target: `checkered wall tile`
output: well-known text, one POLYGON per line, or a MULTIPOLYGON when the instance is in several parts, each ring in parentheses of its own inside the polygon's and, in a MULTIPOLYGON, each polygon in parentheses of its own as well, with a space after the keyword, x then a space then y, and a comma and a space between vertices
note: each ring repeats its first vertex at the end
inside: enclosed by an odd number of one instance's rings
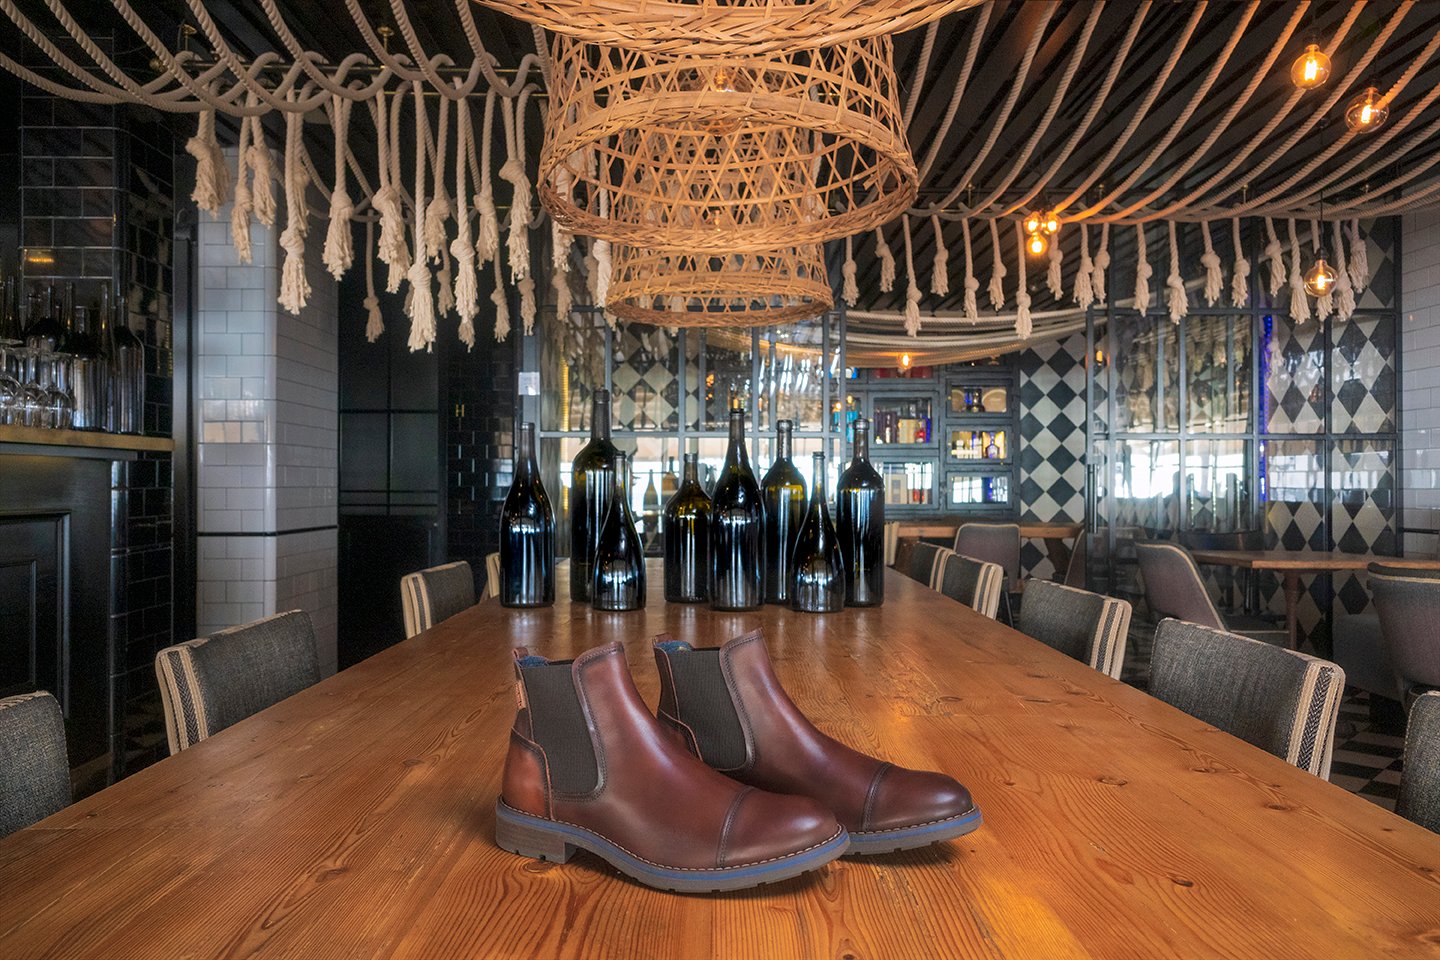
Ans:
MULTIPOLYGON (((1045 522, 1079 522, 1084 520, 1085 494, 1086 341, 1084 335, 1075 335, 1063 340, 1028 349, 1020 355, 1021 446, 1019 451, 1021 519, 1045 522)), ((1056 572, 1046 554, 1044 542, 1031 540, 1022 545, 1022 561, 1025 575, 1048 579, 1056 572)))
POLYGON ((1264 331, 1265 351, 1266 430, 1271 433, 1316 433, 1324 430, 1324 329, 1317 323, 1293 324, 1286 315, 1267 317, 1264 331))
POLYGON ((1395 336, 1393 316, 1357 316, 1347 323, 1332 325, 1331 389, 1332 393, 1331 417, 1333 432, 1367 434, 1394 432, 1395 428, 1396 389, 1395 366, 1395 336))
POLYGON ((1357 308, 1362 309, 1393 309, 1396 305, 1397 278, 1396 257, 1399 237, 1398 218, 1385 218, 1374 221, 1362 221, 1361 229, 1366 238, 1368 262, 1371 270, 1371 278, 1366 288, 1357 298, 1357 308))
POLYGON ((613 363, 612 379, 615 427, 619 429, 677 429, 679 422, 679 396, 677 342, 666 330, 645 324, 622 324, 616 326, 613 344, 613 363))

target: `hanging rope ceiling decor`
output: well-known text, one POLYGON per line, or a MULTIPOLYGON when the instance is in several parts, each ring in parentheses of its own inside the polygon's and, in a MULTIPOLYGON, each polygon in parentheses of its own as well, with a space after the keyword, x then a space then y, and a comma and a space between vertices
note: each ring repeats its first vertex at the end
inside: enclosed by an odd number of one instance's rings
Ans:
POLYGON ((749 328, 755 326, 796 323, 818 317, 834 305, 821 247, 812 244, 768 253, 739 253, 722 256, 703 254, 665 254, 621 244, 612 248, 612 276, 608 290, 607 309, 620 319, 664 326, 749 328))
POLYGON ((695 0, 482 0, 486 5, 565 36, 602 44, 655 52, 706 55, 743 53, 751 56, 831 45, 907 31, 953 12, 978 5, 981 0, 695 0))
POLYGON ((889 221, 915 200, 919 181, 905 134, 888 36, 764 58, 732 56, 699 57, 646 53, 579 42, 560 36, 552 46, 551 104, 539 172, 541 201, 557 222, 576 233, 650 249, 687 253, 761 252, 847 236, 889 221))

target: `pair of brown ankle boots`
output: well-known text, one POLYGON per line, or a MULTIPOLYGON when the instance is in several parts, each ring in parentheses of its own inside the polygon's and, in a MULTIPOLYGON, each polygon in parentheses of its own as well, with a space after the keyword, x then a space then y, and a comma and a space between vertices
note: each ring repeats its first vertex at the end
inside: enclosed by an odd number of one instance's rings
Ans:
POLYGON ((518 708, 497 805, 496 839, 499 847, 524 856, 564 863, 579 848, 591 851, 634 879, 654 887, 683 892, 735 890, 796 876, 846 854, 880 853, 913 848, 966 834, 979 826, 982 817, 966 789, 949 776, 898 767, 854 751, 817 730, 786 695, 773 671, 759 631, 704 650, 662 634, 653 645, 662 687, 658 720, 638 694, 619 643, 594 648, 572 661, 551 661, 516 650, 518 708))

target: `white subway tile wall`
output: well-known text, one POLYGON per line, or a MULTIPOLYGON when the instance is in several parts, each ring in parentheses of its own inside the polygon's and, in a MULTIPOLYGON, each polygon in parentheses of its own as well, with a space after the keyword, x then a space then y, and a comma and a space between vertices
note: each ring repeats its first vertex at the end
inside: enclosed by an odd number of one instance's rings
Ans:
MULTIPOLYGON (((1407 214, 1402 220, 1401 349, 1403 394, 1401 419, 1403 451, 1402 525, 1410 529, 1440 530, 1440 210, 1407 214)), ((1406 532, 1405 551, 1410 556, 1434 556, 1439 548, 1436 535, 1406 532)))
POLYGON ((305 608, 314 622, 323 669, 335 670, 338 454, 337 285, 320 262, 324 223, 312 224, 305 268, 313 294, 299 317, 286 313, 277 304, 281 259, 278 238, 282 223, 270 228, 251 222, 252 264, 240 265, 231 244, 228 206, 214 219, 201 212, 199 266, 197 527, 199 531, 197 625, 200 635, 285 610, 305 608))

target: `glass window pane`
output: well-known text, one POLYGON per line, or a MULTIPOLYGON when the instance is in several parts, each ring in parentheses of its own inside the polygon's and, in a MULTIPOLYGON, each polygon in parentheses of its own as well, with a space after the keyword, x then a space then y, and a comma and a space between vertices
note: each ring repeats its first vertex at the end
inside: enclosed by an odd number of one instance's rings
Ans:
POLYGON ((799 430, 820 430, 824 420, 824 384, 827 368, 823 318, 804 324, 762 331, 760 342, 761 357, 760 422, 762 429, 770 429, 775 419, 791 419, 799 430))
POLYGON ((1395 452, 1393 442, 1368 439, 1337 440, 1332 447, 1330 482, 1334 499, 1332 506, 1332 540, 1335 549, 1355 553, 1394 555, 1396 544, 1395 452))
POLYGON ((1261 379, 1264 386, 1264 405, 1261 418, 1267 433, 1320 433, 1324 427, 1324 331, 1318 323, 1295 325, 1284 315, 1267 315, 1262 318, 1262 360, 1261 379))
POLYGON ((1251 357, 1251 329, 1249 316, 1192 316, 1185 320, 1187 363, 1187 427, 1192 433, 1242 433, 1250 431, 1251 357))
POLYGON ((1186 452, 1186 508, 1189 528, 1196 531, 1229 532, 1251 528, 1250 490, 1251 462, 1251 444, 1244 440, 1197 440, 1188 442, 1186 452))
POLYGON ((927 396, 875 396, 872 406, 873 434, 874 442, 878 444, 928 444, 932 436, 932 399, 927 396))
POLYGON ((999 462, 1008 462, 1011 452, 1008 430, 1001 428, 982 428, 976 427, 969 429, 953 429, 948 432, 948 455, 954 461, 964 461, 989 460, 999 462))
POLYGON ((1291 550, 1326 548, 1323 517, 1325 478, 1321 444, 1316 440, 1267 440, 1260 444, 1260 472, 1264 485, 1261 492, 1261 501, 1264 509, 1267 547, 1291 550))
POLYGON ((1336 433, 1372 434, 1393 432, 1395 428, 1396 381, 1394 364, 1395 338, 1393 317, 1356 316, 1346 323, 1333 322, 1331 327, 1332 351, 1331 359, 1332 431, 1336 433))
POLYGON ((725 430, 728 422, 728 405, 732 395, 736 396, 748 412, 751 389, 751 333, 747 330, 692 329, 685 331, 687 367, 687 418, 692 427, 703 430, 725 430))
POLYGON ((1010 502, 1010 474, 953 474, 949 479, 948 489, 949 505, 953 507, 985 505, 1007 506, 1010 502))
POLYGON ((619 323, 613 332, 611 381, 613 390, 614 426, 616 430, 676 430, 679 422, 678 343, 666 329, 639 323, 619 323))
POLYGON ((1118 537, 1153 538, 1177 530, 1180 513, 1180 481, 1179 442, 1167 440, 1118 440, 1114 442, 1115 454, 1112 479, 1118 537))
POLYGON ((886 504, 901 506, 929 505, 935 502, 935 463, 925 461, 900 462, 881 462, 878 467, 885 485, 886 504))
POLYGON ((1003 413, 1008 410, 1009 390, 1002 385, 953 385, 949 391, 949 409, 952 414, 1003 413))
POLYGON ((589 431, 593 391, 605 383, 606 344, 607 326, 598 314, 576 309, 558 337, 540 337, 541 423, 543 430, 589 431))
POLYGON ((1178 378, 1179 334, 1176 324, 1158 318, 1122 315, 1115 319, 1116 430, 1142 433, 1178 430, 1179 383, 1178 378))

